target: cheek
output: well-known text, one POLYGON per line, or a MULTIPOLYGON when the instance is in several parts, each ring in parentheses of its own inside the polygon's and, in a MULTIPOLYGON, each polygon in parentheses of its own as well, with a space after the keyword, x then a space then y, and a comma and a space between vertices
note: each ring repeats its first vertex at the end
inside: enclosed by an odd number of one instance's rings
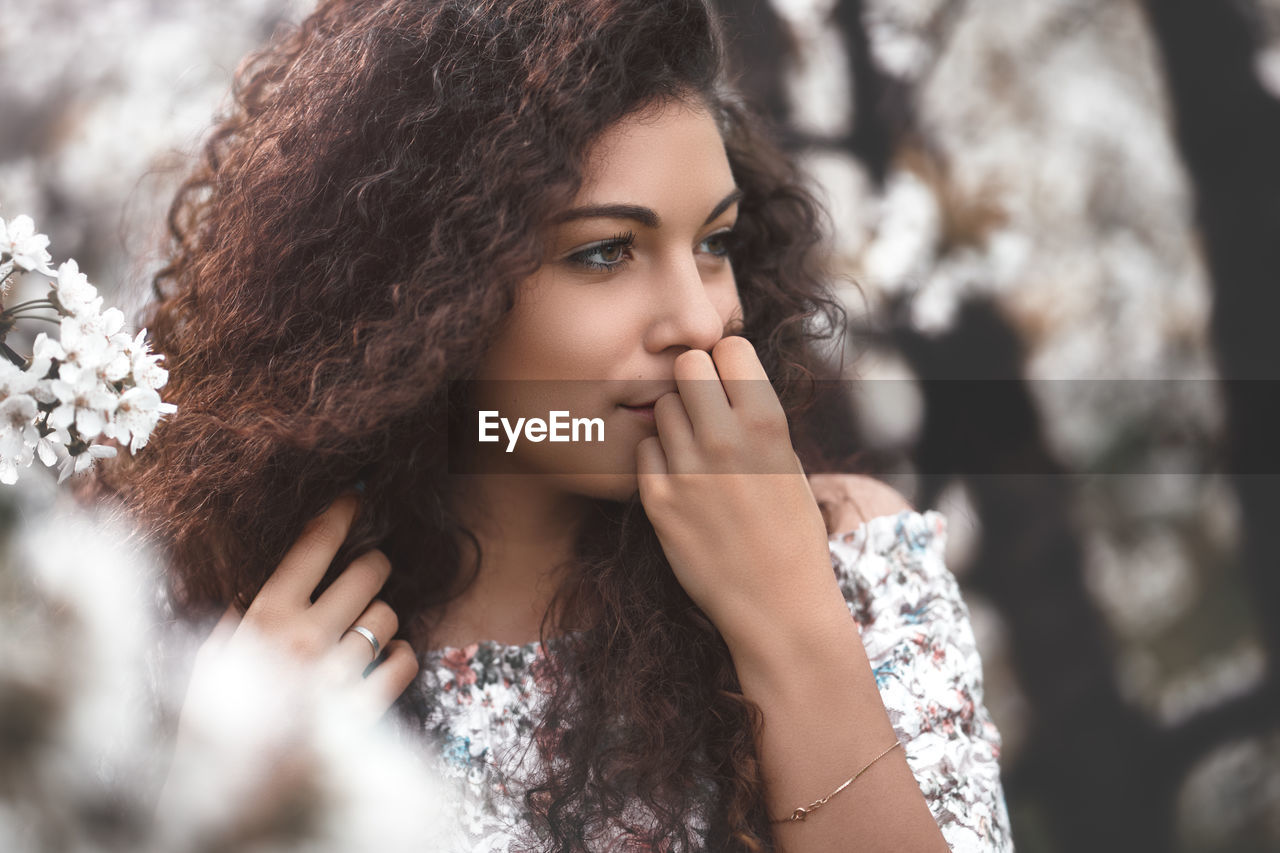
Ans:
POLYGON ((515 316, 486 355, 474 398, 485 403, 481 408, 498 411, 509 417, 546 417, 551 410, 564 410, 593 417, 601 414, 602 387, 598 381, 615 376, 621 357, 620 343, 625 339, 617 310, 600 310, 589 300, 580 299, 576 301, 545 300, 532 309, 515 316))
POLYGON ((721 290, 714 299, 719 315, 727 326, 734 319, 740 321, 744 319, 744 313, 739 292, 735 283, 731 280, 729 285, 721 290))
POLYGON ((624 342, 635 335, 634 312, 616 298, 603 298, 579 291, 553 291, 514 320, 503 340, 510 342, 501 349, 501 370, 505 376, 538 379, 597 379, 613 375, 616 362, 624 355, 624 342))
POLYGON ((633 359, 644 338, 645 329, 653 314, 652 305, 642 289, 617 287, 610 291, 586 292, 580 290, 556 303, 553 314, 540 326, 545 336, 545 346, 536 355, 551 377, 568 379, 593 380, 616 378, 623 366, 633 359))

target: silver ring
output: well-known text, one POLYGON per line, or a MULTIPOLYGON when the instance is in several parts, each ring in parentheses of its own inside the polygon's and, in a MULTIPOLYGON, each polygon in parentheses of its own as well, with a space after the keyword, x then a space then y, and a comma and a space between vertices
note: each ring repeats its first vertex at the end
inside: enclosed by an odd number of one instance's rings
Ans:
POLYGON ((372 646, 373 656, 372 660, 377 660, 380 653, 380 643, 371 631, 361 626, 354 626, 348 630, 348 633, 353 632, 357 633, 362 636, 370 642, 372 646))

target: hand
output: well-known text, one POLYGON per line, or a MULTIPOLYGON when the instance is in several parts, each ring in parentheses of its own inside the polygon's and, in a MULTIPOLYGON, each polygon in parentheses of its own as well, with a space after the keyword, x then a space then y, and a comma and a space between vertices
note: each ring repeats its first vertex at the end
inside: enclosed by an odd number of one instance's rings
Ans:
MULTIPOLYGON (((182 711, 171 767, 157 802, 157 818, 186 815, 215 785, 217 801, 251 803, 258 814, 281 806, 282 792, 292 789, 289 755, 297 738, 317 738, 318 714, 337 713, 344 724, 371 722, 381 716, 416 677, 419 663, 409 643, 393 639, 399 620, 388 605, 374 598, 389 576, 392 567, 383 553, 373 549, 354 560, 313 604, 310 599, 347 535, 358 505, 355 495, 344 495, 309 523, 242 616, 233 605, 227 609, 209 639, 199 648, 182 711), (369 629, 385 649, 385 658, 365 676, 373 661, 372 644, 362 635, 348 631, 355 624, 369 629), (224 778, 208 779, 210 768, 222 768, 224 778)), ((171 829, 190 830, 180 819, 171 829)))
POLYGON ((730 643, 759 636, 762 624, 772 628, 803 625, 817 613, 848 615, 832 570, 825 523, 791 442, 785 413, 751 344, 742 337, 725 337, 709 353, 693 350, 680 354, 674 366, 678 392, 659 397, 654 407, 658 436, 643 439, 636 448, 640 498, 681 585, 730 643))
POLYGON ((374 598, 391 574, 390 562, 379 550, 372 550, 355 559, 313 604, 310 599, 347 535, 358 505, 354 494, 343 495, 310 522, 241 617, 233 605, 229 607, 209 638, 199 650, 192 678, 192 691, 198 687, 203 671, 216 668, 219 661, 241 654, 255 655, 265 643, 296 663, 313 666, 329 683, 347 686, 364 708, 381 715, 415 678, 419 666, 411 646, 405 640, 391 640, 398 629, 398 618, 387 603, 374 598), (362 635, 349 630, 358 625, 372 632, 386 656, 367 677, 362 677, 373 661, 373 645, 362 635))

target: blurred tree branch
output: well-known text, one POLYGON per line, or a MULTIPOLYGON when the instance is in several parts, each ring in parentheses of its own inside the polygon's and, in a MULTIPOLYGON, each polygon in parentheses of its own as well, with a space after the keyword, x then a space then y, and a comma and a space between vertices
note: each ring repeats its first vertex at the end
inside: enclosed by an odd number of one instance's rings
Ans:
MULTIPOLYGON (((1016 823, 1020 806, 1047 819, 1053 832, 1039 838, 1041 849, 1162 850, 1173 846, 1175 798, 1196 761, 1228 739, 1266 731, 1280 715, 1280 572, 1280 545, 1268 532, 1277 514, 1280 477, 1234 477, 1244 512, 1244 568, 1266 637, 1268 677, 1260 688, 1203 712, 1167 731, 1121 697, 1109 629, 1084 583, 1082 533, 1073 527, 1071 474, 1053 456, 1026 380, 1019 332, 991 301, 972 301, 962 306, 950 331, 925 337, 908 322, 910 297, 889 299, 883 314, 847 330, 860 346, 879 343, 901 355, 923 382, 925 429, 911 455, 922 476, 917 505, 931 506, 949 481, 963 478, 981 519, 983 538, 967 585, 991 599, 1009 626, 1011 652, 1019 684, 1032 707, 1029 743, 1016 765, 1005 764, 1007 792, 1016 823), (955 379, 995 380, 979 385, 955 379)), ((1146 10, 1163 55, 1180 147, 1198 198, 1198 215, 1216 296, 1213 336, 1224 378, 1270 378, 1280 361, 1280 340, 1273 328, 1280 311, 1280 239, 1280 105, 1264 91, 1252 65, 1256 46, 1242 5, 1218 0, 1145 0, 1146 10)), ((879 187, 907 148, 934 151, 915 116, 915 92, 934 74, 969 5, 962 0, 941 3, 925 27, 933 52, 910 80, 897 78, 877 66, 864 18, 869 0, 839 0, 831 18, 849 53, 855 124, 842 138, 815 138, 785 127, 789 111, 783 77, 795 51, 795 39, 768 3, 720 3, 732 16, 744 84, 783 129, 782 140, 791 150, 838 149, 855 157, 879 187)), ((1265 458, 1280 433, 1280 396, 1224 382, 1233 471, 1248 471, 1247 461, 1265 458)))
MULTIPOLYGON (((1260 393, 1255 383, 1234 380, 1280 381, 1280 337, 1276 333, 1276 318, 1280 316, 1280 239, 1280 103, 1265 90, 1254 66, 1259 47, 1249 8, 1220 0, 1147 0, 1143 5, 1163 58, 1177 143, 1195 189, 1197 218, 1214 293, 1212 334, 1223 382, 1230 472, 1247 472, 1259 461, 1272 459, 1280 425, 1280 395, 1270 390, 1260 393)), ((1266 676, 1257 690, 1183 723, 1172 735, 1177 766, 1184 768, 1231 737, 1275 727, 1280 713, 1280 544, 1273 532, 1280 507, 1280 477, 1242 474, 1229 478, 1240 499, 1243 522, 1242 570, 1251 589, 1266 652, 1266 676)))

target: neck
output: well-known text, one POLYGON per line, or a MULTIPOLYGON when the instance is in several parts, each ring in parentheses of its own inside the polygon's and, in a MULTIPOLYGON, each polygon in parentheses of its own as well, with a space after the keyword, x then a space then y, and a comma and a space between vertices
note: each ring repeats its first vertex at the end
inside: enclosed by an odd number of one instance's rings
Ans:
POLYGON ((460 577, 465 583, 475 571, 475 580, 446 604, 425 640, 426 648, 459 647, 483 640, 495 640, 504 644, 524 644, 538 639, 540 626, 573 552, 573 545, 589 500, 557 488, 545 477, 534 475, 486 475, 455 478, 454 504, 466 527, 474 533, 482 550, 478 570, 474 544, 464 539, 460 577))

